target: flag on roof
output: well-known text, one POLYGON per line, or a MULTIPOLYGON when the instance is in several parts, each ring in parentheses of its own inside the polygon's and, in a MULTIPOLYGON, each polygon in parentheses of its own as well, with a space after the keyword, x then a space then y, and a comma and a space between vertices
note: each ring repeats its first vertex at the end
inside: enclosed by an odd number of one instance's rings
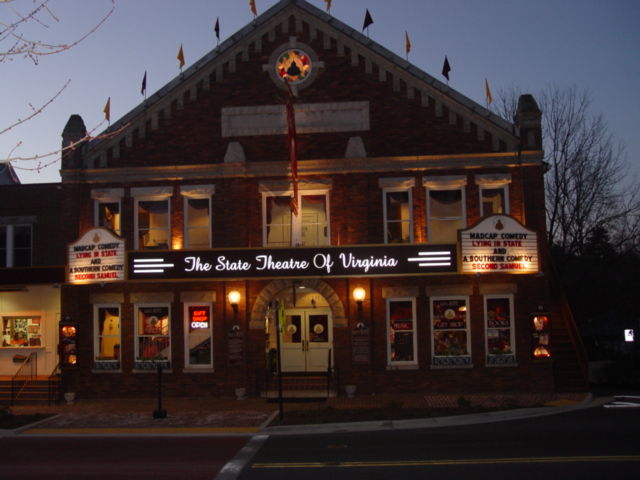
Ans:
POLYGON ((448 60, 447 56, 445 54, 445 59, 442 71, 442 75, 446 77, 447 80, 449 80, 449 73, 451 70, 448 60))
POLYGON ((110 96, 105 106, 103 111, 105 114, 105 118, 110 124, 110 96))
POLYGON ((220 31, 219 20, 219 16, 216 21, 215 28, 214 28, 218 42, 220 39, 220 31))
POLYGON ((485 86, 486 92, 487 104, 488 106, 491 105, 492 101, 492 97, 490 89, 488 83, 487 79, 485 77, 485 86))
POLYGON ((405 32, 406 47, 406 51, 407 55, 409 53, 411 49, 411 45, 410 40, 408 34, 408 32, 405 32))
POLYGON ((255 17, 256 15, 257 17, 257 11, 256 7, 255 0, 250 0, 249 5, 250 3, 251 10, 255 17))
POLYGON ((327 3, 326 10, 328 12, 330 12, 331 4, 331 0, 323 0, 327 3))
POLYGON ((177 56, 178 61, 179 59, 180 65, 180 70, 185 65, 185 61, 184 56, 182 44, 181 45, 181 46, 177 56))
POLYGON ((367 8, 366 13, 364 23, 362 30, 363 31, 369 27, 370 25, 374 23, 368 10, 367 8))
POLYGON ((147 73, 145 70, 144 76, 142 81, 141 92, 142 95, 145 95, 147 87, 146 82, 147 84, 147 73))

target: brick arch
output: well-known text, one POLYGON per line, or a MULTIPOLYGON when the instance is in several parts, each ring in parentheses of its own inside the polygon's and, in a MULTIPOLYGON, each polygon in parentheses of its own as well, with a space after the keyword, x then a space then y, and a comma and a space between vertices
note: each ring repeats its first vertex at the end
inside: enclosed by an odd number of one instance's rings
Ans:
MULTIPOLYGON (((254 305, 251 314, 250 329, 264 329, 265 324, 264 319, 266 315, 268 305, 284 290, 292 287, 291 280, 274 280, 262 289, 254 305)), ((316 291, 324 297, 331 308, 334 327, 346 327, 347 323, 343 305, 338 295, 331 286, 319 279, 305 279, 300 281, 300 285, 316 291)))

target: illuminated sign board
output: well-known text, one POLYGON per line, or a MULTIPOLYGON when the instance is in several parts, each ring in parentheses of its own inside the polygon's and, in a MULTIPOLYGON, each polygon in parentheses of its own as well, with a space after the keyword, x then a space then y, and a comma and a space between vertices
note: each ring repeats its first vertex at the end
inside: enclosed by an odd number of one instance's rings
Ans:
POLYGON ((512 217, 504 215, 494 215, 480 221, 474 226, 460 232, 462 253, 461 257, 462 273, 539 273, 539 259, 537 233, 524 227, 521 223, 512 217))
POLYGON ((218 279, 294 277, 323 277, 401 275, 438 273, 457 273, 457 254, 456 245, 403 244, 399 245, 317 247, 242 249, 194 251, 189 250, 137 251, 128 253, 127 271, 129 280, 174 279, 197 279, 214 278, 218 279))
POLYGON ((125 240, 107 229, 99 227, 88 230, 75 242, 68 245, 68 282, 73 284, 94 283, 120 281, 125 280, 125 240))
POLYGON ((194 307, 190 306, 188 309, 189 313, 190 323, 190 332, 194 330, 201 329, 208 329, 210 325, 210 310, 208 306, 202 306, 194 307))

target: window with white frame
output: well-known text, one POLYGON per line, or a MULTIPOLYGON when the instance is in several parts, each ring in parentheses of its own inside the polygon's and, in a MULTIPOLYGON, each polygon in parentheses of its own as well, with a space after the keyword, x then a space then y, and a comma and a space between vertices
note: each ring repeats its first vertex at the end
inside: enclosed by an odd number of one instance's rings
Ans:
POLYGON ((299 210, 298 215, 293 215, 291 208, 292 192, 263 192, 263 246, 318 246, 330 244, 329 220, 329 196, 327 190, 298 190, 298 202, 299 210))
POLYGON ((458 230, 466 228, 467 224, 466 219, 465 196, 466 176, 445 176, 441 177, 423 177, 423 185, 426 189, 427 207, 427 220, 428 238, 430 243, 449 243, 456 242, 458 230))
POLYGON ((94 368, 99 369, 120 369, 121 323, 120 304, 107 304, 105 305, 94 305, 94 353, 95 357, 94 368))
POLYGON ((431 298, 430 303, 432 330, 433 365, 467 365, 471 363, 470 350, 470 340, 468 314, 468 308, 469 302, 468 297, 442 297, 438 298, 431 298))
POLYGON ((102 227, 110 229, 116 234, 120 236, 122 234, 121 229, 121 199, 124 195, 124 189, 96 189, 91 191, 91 195, 94 200, 94 225, 98 227, 102 227))
POLYGON ((496 174, 494 175, 480 175, 476 176, 475 181, 479 188, 481 212, 481 216, 484 217, 495 214, 509 214, 509 184, 511 181, 511 174, 496 174))
POLYGON ((168 249, 170 246, 171 233, 170 212, 170 198, 173 192, 173 187, 141 187, 143 188, 132 188, 132 194, 135 198, 135 248, 140 250, 147 249, 168 249))
POLYGON ((384 234, 385 243, 413 243, 414 239, 413 224, 412 189, 415 183, 415 178, 383 178, 379 180, 379 184, 383 191, 384 234))
POLYGON ((135 306, 136 324, 136 341, 135 346, 136 368, 145 368, 144 362, 155 361, 171 361, 170 306, 162 304, 141 304, 135 306))
POLYGON ((212 327, 211 314, 212 310, 211 303, 184 303, 185 358, 185 367, 190 368, 213 368, 213 354, 212 327))
POLYGON ((185 186, 181 187, 181 193, 184 197, 184 248, 189 249, 211 248, 211 222, 212 224, 211 209, 212 195, 214 192, 214 186, 202 185, 204 186, 185 186))
POLYGON ((486 295, 484 298, 485 322, 486 326, 486 341, 487 363, 492 364, 511 364, 515 363, 514 321, 513 314, 513 295, 486 295))
POLYGON ((402 365, 418 365, 417 344, 417 331, 415 305, 415 298, 387 298, 386 302, 387 306, 387 363, 389 366, 402 365))
POLYGON ((27 267, 32 265, 32 225, 8 224, 10 225, 0 225, 0 268, 13 267, 27 267))

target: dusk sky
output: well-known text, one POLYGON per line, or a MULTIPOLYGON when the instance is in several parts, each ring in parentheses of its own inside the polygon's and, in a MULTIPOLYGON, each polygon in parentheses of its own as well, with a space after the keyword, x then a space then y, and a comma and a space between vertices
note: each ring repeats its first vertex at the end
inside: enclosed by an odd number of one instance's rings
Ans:
MULTIPOLYGON (((617 139, 624 142, 635 173, 640 173, 640 136, 637 131, 640 120, 640 27, 640 0, 332 0, 331 15, 360 31, 368 8, 374 22, 369 29, 371 39, 404 58, 406 30, 412 43, 409 62, 443 82, 441 71, 446 54, 451 66, 449 87, 485 106, 485 77, 495 98, 499 89, 516 85, 533 94, 551 84, 563 87, 575 84, 580 91, 589 90, 593 96, 592 113, 603 113, 617 139)), ((59 149, 62 131, 70 115, 80 114, 89 130, 97 128, 96 134, 105 129, 103 108, 110 96, 112 123, 142 102, 141 83, 146 70, 148 98, 180 73, 177 54, 182 43, 187 68, 216 46, 215 23, 219 17, 222 42, 253 20, 248 0, 114 0, 51 0, 46 4, 57 21, 47 12, 40 16, 41 23, 30 22, 28 29, 19 30, 25 37, 49 43, 72 43, 93 29, 115 7, 113 13, 97 31, 69 51, 39 58, 38 65, 23 57, 5 58, 0 67, 0 132, 48 102, 70 80, 68 87, 37 117, 0 135, 0 159, 41 156, 59 149)), ((32 160, 19 160, 12 162, 22 183, 59 182, 59 155, 32 160), (39 172, 33 169, 54 162, 39 172)), ((33 0, 0 1, 0 25, 16 21, 14 10, 24 14, 35 8, 33 0)), ((275 5, 278 0, 256 0, 258 15, 275 5)), ((6 52, 13 43, 1 35, 0 51, 6 52)), ((307 0, 324 11, 327 5, 324 0, 307 0)))

